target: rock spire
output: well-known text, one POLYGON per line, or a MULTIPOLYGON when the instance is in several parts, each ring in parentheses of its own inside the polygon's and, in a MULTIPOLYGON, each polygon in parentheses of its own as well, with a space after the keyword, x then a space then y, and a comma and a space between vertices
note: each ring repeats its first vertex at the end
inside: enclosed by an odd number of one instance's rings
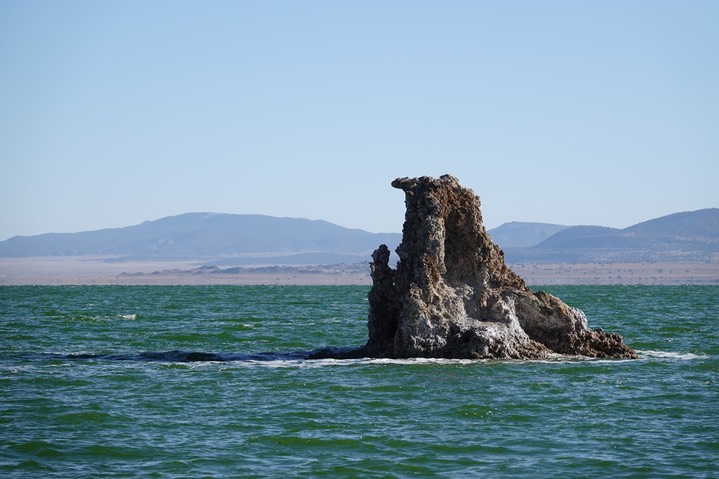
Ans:
POLYGON ((447 358, 544 359, 559 354, 606 358, 637 358, 636 353, 625 344, 619 335, 590 329, 583 312, 544 292, 532 292, 522 279, 506 266, 502 250, 493 243, 482 222, 479 199, 472 190, 462 187, 456 178, 446 175, 441 177, 397 178, 391 185, 406 192, 406 210, 402 242, 397 249, 399 260, 395 270, 389 266, 390 250, 383 244, 372 255, 371 270, 373 285, 369 293, 368 343, 356 350, 319 350, 315 357, 380 357, 397 358, 420 357, 447 358))
POLYGON ((462 187, 456 178, 445 174, 438 179, 425 176, 417 178, 397 178, 391 185, 405 192, 406 211, 402 242, 397 249, 399 261, 395 270, 389 266, 390 252, 386 245, 380 245, 371 256, 372 288, 369 293, 368 342, 360 348, 325 348, 310 352, 309 359, 374 357, 395 358, 417 357, 471 359, 548 359, 560 354, 601 358, 635 359, 638 355, 623 342, 621 336, 590 328, 583 312, 542 291, 532 292, 521 278, 506 266, 502 250, 493 243, 482 222, 479 199, 472 190, 462 187))

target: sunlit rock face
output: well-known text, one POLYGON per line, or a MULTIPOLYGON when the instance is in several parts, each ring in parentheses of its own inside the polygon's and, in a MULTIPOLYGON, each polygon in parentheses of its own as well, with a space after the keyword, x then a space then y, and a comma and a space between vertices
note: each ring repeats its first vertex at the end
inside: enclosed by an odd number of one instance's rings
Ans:
POLYGON ((636 353, 623 343, 619 335, 589 329, 584 313, 543 292, 532 292, 522 279, 506 266, 503 253, 492 241, 483 225, 479 199, 472 190, 462 187, 456 178, 446 175, 437 179, 430 177, 398 178, 391 185, 405 192, 407 209, 403 229, 403 241, 397 249, 399 260, 395 270, 389 266, 390 251, 382 244, 374 253, 371 265, 373 285, 369 295, 368 344, 351 354, 375 357, 405 358, 411 357, 524 359, 545 359, 559 354, 606 358, 637 358, 636 353))

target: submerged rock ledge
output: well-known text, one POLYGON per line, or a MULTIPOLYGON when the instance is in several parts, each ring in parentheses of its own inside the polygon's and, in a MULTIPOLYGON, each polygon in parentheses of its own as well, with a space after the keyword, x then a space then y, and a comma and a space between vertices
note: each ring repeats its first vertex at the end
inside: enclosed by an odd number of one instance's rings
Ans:
POLYGON ((590 329, 583 312, 544 292, 532 292, 521 278, 506 266, 502 250, 494 244, 483 225, 479 199, 472 190, 462 187, 456 178, 446 174, 441 177, 397 178, 391 185, 406 192, 406 210, 402 242, 397 249, 399 261, 395 270, 389 266, 390 250, 383 244, 372 255, 371 272, 373 285, 369 293, 368 338, 366 345, 358 348, 329 348, 313 351, 309 358, 351 358, 364 357, 407 358, 414 357, 480 359, 546 359, 560 354, 602 358, 637 359, 636 353, 624 343, 620 335, 590 329))

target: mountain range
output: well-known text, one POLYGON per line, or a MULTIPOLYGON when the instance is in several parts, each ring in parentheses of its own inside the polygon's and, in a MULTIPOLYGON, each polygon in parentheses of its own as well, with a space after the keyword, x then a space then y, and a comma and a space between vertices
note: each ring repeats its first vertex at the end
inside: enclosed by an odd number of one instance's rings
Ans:
POLYGON ((570 263, 617 263, 691 261, 719 261, 719 207, 688 212, 676 213, 639 223, 623 229, 619 229, 599 226, 575 226, 562 229, 529 247, 506 246, 498 242, 504 248, 507 261, 511 263, 559 262, 570 263))
POLYGON ((212 213, 186 213, 126 227, 75 233, 52 233, 23 237, 13 237, 0 243, 0 257, 65 256, 108 256, 121 260, 189 260, 210 261, 216 264, 330 264, 366 261, 368 255, 381 243, 397 246, 401 240, 401 234, 371 233, 363 230, 345 228, 326 221, 295 218, 283 218, 261 215, 243 215, 212 213))
MULTIPOLYGON (((265 265, 330 264, 367 262, 372 251, 381 243, 386 243, 392 251, 401 241, 400 233, 371 233, 363 230, 346 228, 321 220, 265 216, 210 213, 186 213, 126 227, 75 233, 50 233, 32 236, 17 236, 0 242, 0 257, 73 256, 109 257, 116 261, 131 260, 194 260, 220 265, 265 265)), ((509 222, 489 231, 494 241, 502 247, 509 263, 565 262, 569 263, 671 261, 719 261, 719 207, 668 215, 621 229, 598 226, 570 226, 541 223, 509 222)))

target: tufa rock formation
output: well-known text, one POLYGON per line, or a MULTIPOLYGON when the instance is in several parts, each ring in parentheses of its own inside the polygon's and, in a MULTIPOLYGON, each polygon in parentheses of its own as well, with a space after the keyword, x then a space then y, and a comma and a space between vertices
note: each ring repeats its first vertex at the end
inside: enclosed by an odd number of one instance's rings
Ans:
POLYGON ((483 226, 479 198, 469 189, 462 187, 456 178, 446 174, 438 179, 428 177, 395 179, 391 186, 405 191, 407 208, 403 230, 403 241, 397 249, 399 260, 395 271, 389 265, 390 250, 383 244, 372 255, 371 269, 373 285, 369 294, 368 342, 364 347, 352 350, 327 349, 316 351, 310 357, 377 357, 398 358, 417 357, 450 358, 541 359, 559 354, 604 358, 637 358, 636 353, 622 342, 620 335, 589 329, 583 312, 544 292, 532 292, 521 278, 506 266, 502 250, 494 244, 483 226))

